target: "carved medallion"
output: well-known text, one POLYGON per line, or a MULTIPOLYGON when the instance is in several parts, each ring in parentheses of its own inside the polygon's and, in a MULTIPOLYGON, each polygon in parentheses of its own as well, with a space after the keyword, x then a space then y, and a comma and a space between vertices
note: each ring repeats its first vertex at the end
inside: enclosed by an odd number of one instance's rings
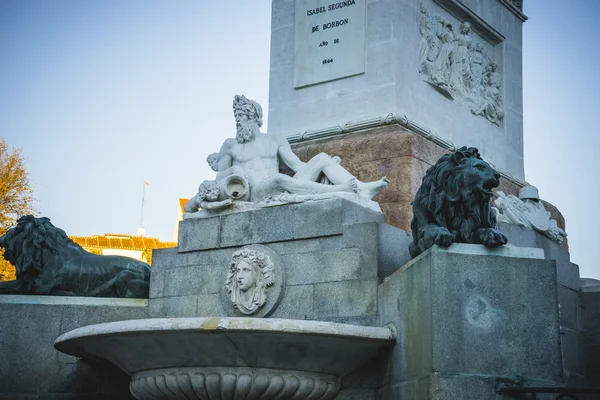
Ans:
POLYGON ((281 260, 275 252, 265 246, 257 245, 250 245, 233 252, 226 274, 223 300, 224 304, 230 315, 238 316, 242 315, 249 316, 263 317, 270 313, 277 304, 282 293, 283 281, 283 270, 281 260))

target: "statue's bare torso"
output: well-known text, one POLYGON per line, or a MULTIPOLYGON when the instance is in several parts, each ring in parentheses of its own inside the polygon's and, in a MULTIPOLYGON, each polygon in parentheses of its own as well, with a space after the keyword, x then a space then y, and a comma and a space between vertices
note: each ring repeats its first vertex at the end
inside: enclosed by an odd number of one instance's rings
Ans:
POLYGON ((249 182, 252 187, 279 173, 278 153, 281 139, 267 134, 258 134, 254 140, 243 144, 238 143, 235 138, 226 140, 222 147, 220 154, 220 162, 219 171, 224 166, 228 167, 237 166, 243 169, 249 182))

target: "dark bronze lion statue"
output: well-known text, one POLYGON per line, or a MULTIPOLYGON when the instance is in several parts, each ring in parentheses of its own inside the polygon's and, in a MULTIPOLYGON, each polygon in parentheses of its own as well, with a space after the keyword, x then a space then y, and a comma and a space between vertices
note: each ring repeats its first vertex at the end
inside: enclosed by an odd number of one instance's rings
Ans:
POLYGON ((453 243, 467 243, 482 244, 489 247, 497 247, 507 243, 506 237, 496 229, 496 217, 490 205, 491 189, 499 185, 500 174, 481 158, 478 149, 463 147, 455 152, 447 154, 440 158, 435 165, 428 169, 412 203, 413 215, 411 226, 413 241, 409 246, 410 253, 413 258, 435 244, 446 248, 453 243))
POLYGON ((139 298, 148 298, 149 290, 150 267, 145 263, 131 258, 119 256, 103 256, 90 253, 67 237, 64 231, 54 226, 48 218, 36 218, 30 215, 19 218, 16 225, 0 238, 0 247, 4 248, 4 258, 16 267, 16 281, 0 282, 0 294, 62 295, 73 296, 139 298))

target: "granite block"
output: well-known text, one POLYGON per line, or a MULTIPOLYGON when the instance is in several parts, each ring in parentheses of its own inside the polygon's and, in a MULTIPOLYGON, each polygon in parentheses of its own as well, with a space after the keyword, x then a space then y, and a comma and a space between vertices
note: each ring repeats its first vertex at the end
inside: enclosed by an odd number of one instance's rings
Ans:
POLYGON ((486 374, 503 376, 520 375, 533 379, 561 381, 562 373, 559 340, 555 261, 529 258, 497 257, 446 253, 433 248, 432 255, 432 318, 434 322, 433 333, 433 358, 434 370, 446 373, 486 374))
POLYGON ((84 326, 102 323, 109 321, 119 321, 139 319, 143 319, 148 318, 148 306, 143 306, 135 307, 125 306, 127 307, 109 306, 62 306, 61 315, 61 326, 60 333, 62 334, 77 328, 84 326))
POLYGON ((221 279, 222 271, 227 268, 227 263, 220 267, 218 266, 209 265, 182 267, 169 269, 165 273, 164 297, 193 295, 209 293, 217 293, 221 286, 221 279))
POLYGON ((509 244, 521 247, 534 247, 543 249, 545 254, 545 258, 554 260, 556 261, 557 279, 558 284, 562 285, 571 289, 576 290, 580 290, 579 273, 579 267, 575 264, 571 263, 569 253, 559 245, 542 235, 530 229, 511 224, 499 223, 499 228, 501 232, 507 236, 509 244))
POLYGON ((281 302, 275 309, 271 317, 274 318, 281 318, 307 320, 315 319, 313 310, 314 294, 314 285, 299 285, 297 286, 287 286, 281 302))
MULTIPOLYGON (((379 375, 379 387, 384 387, 409 381, 417 377, 426 375, 432 371, 432 347, 433 333, 431 313, 432 302, 431 283, 431 257, 421 257, 408 263, 382 282, 378 288, 378 304, 379 326, 394 325, 397 332, 397 340, 396 344, 386 361, 381 363, 379 375)), ((421 387, 422 383, 415 382, 401 389, 402 392, 421 393, 417 387, 421 387)), ((382 393, 400 393, 395 389, 385 389, 382 393)))
MULTIPOLYGON (((385 279, 378 289, 380 325, 394 323, 398 332, 397 344, 380 374, 382 387, 408 381, 429 373, 511 376, 519 375, 531 379, 560 382, 562 375, 561 353, 559 341, 557 291, 554 261, 535 258, 472 254, 472 245, 454 245, 448 251, 434 247, 413 260, 385 279)), ((535 254, 533 250, 521 249, 520 252, 535 254)), ((509 254, 514 250, 504 249, 509 254)))
POLYGON ((166 300, 163 296, 159 298, 149 299, 148 314, 148 318, 162 318, 167 317, 166 300))
POLYGON ((343 281, 357 279, 359 274, 360 264, 360 250, 355 248, 348 248, 335 251, 315 253, 300 253, 282 256, 282 260, 286 268, 286 283, 289 285, 301 285, 325 282, 343 281))
POLYGON ((339 393, 335 398, 337 400, 375 400, 375 389, 360 389, 350 388, 348 389, 342 389, 339 393))
POLYGON ((324 283, 315 284, 314 303, 314 314, 317 319, 321 319, 331 317, 354 317, 375 314, 377 307, 377 282, 375 277, 374 279, 324 283))
POLYGON ((582 373, 580 340, 580 335, 577 331, 563 327, 561 327, 561 343, 563 366, 564 372, 578 373, 582 373))
POLYGON ((172 268, 176 268, 188 266, 209 265, 228 265, 232 254, 236 249, 227 248, 225 249, 209 249, 201 251, 195 251, 183 253, 179 253, 177 256, 177 264, 168 267, 167 269, 172 268))
POLYGON ((54 398, 60 399, 113 398, 130 399, 119 392, 117 397, 110 395, 116 393, 116 389, 124 387, 127 394, 128 379, 123 380, 118 369, 109 365, 79 360, 74 357, 56 351, 53 346, 55 340, 61 334, 85 325, 131 319, 147 318, 146 302, 127 299, 106 299, 57 296, 15 296, 5 295, 0 310, 0 320, 3 324, 0 333, 0 398, 10 399, 17 398, 39 399, 54 398), (105 390, 110 385, 114 390, 105 390), (25 303, 17 303, 22 298, 25 303))
POLYGON ((362 223, 343 225, 343 235, 324 238, 320 240, 321 251, 331 251, 336 249, 351 248, 356 248, 360 250, 360 269, 358 277, 361 279, 368 279, 377 276, 377 269, 379 253, 379 224, 375 222, 362 223))
POLYGON ((252 226, 256 240, 252 243, 266 243, 275 242, 283 240, 287 240, 295 238, 294 225, 289 223, 295 218, 294 211, 294 207, 284 206, 271 207, 255 210, 252 214, 252 226))
POLYGON ((558 285, 558 295, 560 323, 561 326, 574 330, 579 330, 579 315, 580 311, 579 302, 579 292, 561 285, 558 285))
POLYGON ((379 224, 379 256, 378 277, 382 280, 393 273, 402 266, 411 260, 411 257, 408 249, 409 245, 412 241, 412 234, 390 225, 384 224, 379 224))
POLYGON ((216 293, 211 294, 199 294, 197 297, 197 306, 196 317, 210 317, 225 316, 226 313, 221 302, 220 294, 216 293))
POLYGON ((173 318, 196 317, 197 313, 197 295, 187 296, 167 297, 163 298, 164 302, 164 306, 166 317, 173 318))
POLYGON ((290 254, 309 253, 316 252, 320 251, 320 239, 306 239, 300 240, 289 241, 274 243, 270 243, 266 246, 272 249, 278 254, 282 256, 290 254))
POLYGON ((249 211, 225 215, 221 217, 221 239, 218 245, 213 246, 210 248, 225 247, 240 246, 253 243, 258 243, 255 227, 252 223, 253 216, 256 211, 249 211))
POLYGON ((342 201, 343 223, 347 225, 359 224, 367 222, 373 222, 382 223, 384 219, 383 213, 376 212, 349 201, 342 201))
MULTIPOLYGON (((197 218, 184 220, 179 222, 178 247, 178 251, 182 252, 215 248, 219 247, 221 239, 221 217, 211 217, 199 219, 197 218)), ((245 213, 235 214, 240 215, 245 213)))
POLYGON ((581 314, 580 327, 582 333, 596 334, 600 334, 600 292, 582 292, 579 294, 580 302, 580 310, 581 314))
POLYGON ((596 333, 592 334, 581 334, 580 338, 581 342, 583 370, 583 375, 600 375, 600 333, 596 333))
POLYGON ((3 304, 0 310, 0 321, 2 321, 2 328, 0 332, 1 343, 0 352, 0 388, 3 393, 43 393, 52 383, 52 378, 60 375, 61 367, 57 363, 57 352, 53 347, 54 341, 60 334, 62 306, 51 305, 47 306, 16 304, 3 304))
POLYGON ((152 253, 152 272, 156 266, 166 268, 178 265, 179 262, 178 257, 178 247, 173 247, 175 248, 154 249, 152 253))
POLYGON ((153 262, 153 266, 151 267, 151 271, 149 287, 149 297, 150 299, 164 296, 165 276, 165 264, 159 261, 160 262, 153 262))
POLYGON ((323 201, 309 202, 292 206, 294 209, 294 218, 291 222, 294 228, 295 238, 296 239, 342 234, 343 214, 343 209, 342 204, 343 200, 339 199, 333 199, 323 201))

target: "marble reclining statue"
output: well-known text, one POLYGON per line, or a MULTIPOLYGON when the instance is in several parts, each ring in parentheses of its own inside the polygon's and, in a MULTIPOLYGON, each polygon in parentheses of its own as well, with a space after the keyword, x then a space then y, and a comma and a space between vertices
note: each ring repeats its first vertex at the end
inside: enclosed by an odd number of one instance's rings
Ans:
POLYGON ((362 182, 341 166, 339 157, 332 157, 324 153, 320 153, 307 162, 301 161, 293 152, 286 138, 280 135, 261 133, 262 119, 262 107, 256 102, 248 99, 244 96, 235 95, 233 106, 237 129, 236 138, 227 139, 218 153, 211 154, 207 161, 217 173, 215 181, 204 181, 200 186, 198 192, 184 207, 185 213, 195 213, 201 209, 209 211, 217 211, 229 208, 237 202, 251 203, 258 205, 276 202, 285 203, 336 197, 341 197, 345 194, 354 194, 362 201, 378 209, 377 204, 370 200, 388 185, 388 179, 384 177, 377 181, 369 182, 362 182), (295 173, 292 177, 280 172, 279 159, 295 173))

